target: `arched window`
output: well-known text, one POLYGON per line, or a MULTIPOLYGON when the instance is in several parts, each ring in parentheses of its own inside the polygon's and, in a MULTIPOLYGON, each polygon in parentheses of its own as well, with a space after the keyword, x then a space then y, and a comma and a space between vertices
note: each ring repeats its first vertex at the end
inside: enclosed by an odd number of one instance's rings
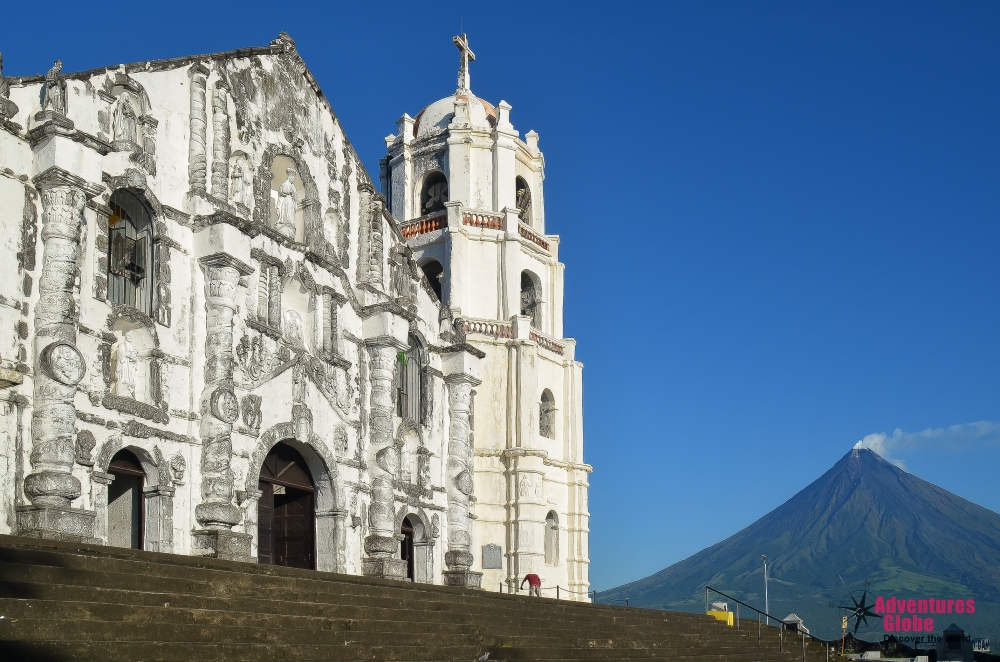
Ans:
POLYGON ((444 299, 442 294, 444 271, 443 266, 436 260, 432 260, 421 266, 421 268, 437 297, 440 302, 444 299))
POLYGON ((546 517, 545 528, 544 551, 545 563, 549 565, 559 565, 559 528, 558 517, 555 511, 550 511, 546 517))
POLYGON ((145 514, 143 494, 145 474, 139 460, 131 451, 123 449, 116 453, 109 464, 108 473, 114 477, 108 489, 107 517, 108 525, 108 546, 138 549, 143 549, 144 518, 145 514))
POLYGON ((536 278, 529 271, 523 271, 521 275, 521 295, 520 314, 531 318, 531 325, 536 328, 540 328, 541 324, 540 305, 540 288, 536 278))
POLYGON ((421 190, 420 201, 420 214, 421 216, 444 210, 444 203, 448 201, 448 183, 444 174, 439 171, 432 171, 425 176, 421 190))
POLYGON ((110 259, 108 261, 108 300, 114 303, 128 305, 148 315, 152 298, 153 274, 151 261, 152 255, 152 227, 149 209, 141 198, 127 189, 119 189, 114 192, 109 201, 111 211, 108 221, 110 259))
POLYGON ((532 203, 530 188, 524 178, 517 176, 515 184, 516 198, 516 205, 519 211, 519 219, 526 224, 530 225, 532 221, 531 207, 532 203))
POLYGON ((416 337, 410 335, 408 339, 410 345, 406 351, 398 353, 397 358, 396 382, 397 400, 397 415, 417 421, 421 421, 421 390, 423 357, 420 342, 416 337))
POLYGON ((555 401, 551 392, 547 388, 542 392, 539 410, 539 434, 544 437, 551 439, 555 439, 555 401))

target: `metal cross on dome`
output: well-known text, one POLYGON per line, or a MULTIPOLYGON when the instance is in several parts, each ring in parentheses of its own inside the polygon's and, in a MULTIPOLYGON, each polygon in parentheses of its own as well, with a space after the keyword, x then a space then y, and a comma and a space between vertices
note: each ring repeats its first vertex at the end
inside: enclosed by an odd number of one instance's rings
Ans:
POLYGON ((467 35, 463 32, 461 35, 453 37, 453 43, 457 46, 460 51, 461 57, 460 69, 458 75, 458 87, 459 91, 466 91, 470 89, 469 62, 476 59, 468 44, 467 35))

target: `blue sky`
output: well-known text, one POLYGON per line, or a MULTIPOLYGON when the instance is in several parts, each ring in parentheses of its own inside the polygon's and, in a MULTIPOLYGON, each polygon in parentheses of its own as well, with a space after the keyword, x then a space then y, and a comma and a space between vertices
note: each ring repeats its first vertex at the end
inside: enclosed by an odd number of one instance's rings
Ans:
POLYGON ((566 265, 566 332, 579 340, 578 357, 585 362, 586 459, 595 466, 591 495, 591 578, 598 590, 645 576, 732 534, 772 509, 820 475, 862 438, 918 475, 994 510, 1000 510, 1000 341, 1000 4, 895 2, 473 3, 182 3, 44 6, 25 21, 4 21, 0 33, 6 75, 43 73, 58 56, 68 71, 268 43, 281 30, 290 32, 371 172, 397 119, 453 91, 458 57, 450 39, 463 24, 478 59, 472 66, 472 88, 486 100, 511 102, 515 127, 538 130, 546 157, 547 230, 562 235, 561 256, 566 265))

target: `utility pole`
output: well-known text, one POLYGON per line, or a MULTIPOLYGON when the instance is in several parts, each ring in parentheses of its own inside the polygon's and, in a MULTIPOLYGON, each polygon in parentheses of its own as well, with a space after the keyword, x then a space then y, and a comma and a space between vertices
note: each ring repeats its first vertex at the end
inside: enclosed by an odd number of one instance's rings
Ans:
POLYGON ((765 608, 766 624, 769 625, 769 612, 768 589, 767 561, 766 556, 762 555, 760 558, 763 563, 764 578, 765 584, 765 608))

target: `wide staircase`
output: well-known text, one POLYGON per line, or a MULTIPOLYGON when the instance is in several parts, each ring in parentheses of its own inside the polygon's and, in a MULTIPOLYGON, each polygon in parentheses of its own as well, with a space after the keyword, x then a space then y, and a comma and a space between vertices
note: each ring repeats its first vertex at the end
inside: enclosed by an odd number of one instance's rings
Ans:
POLYGON ((275 567, 0 535, 0 661, 197 661, 372 660, 412 661, 543 660, 709 660, 719 662, 826 661, 827 647, 814 643, 803 648, 799 636, 784 636, 784 651, 779 651, 778 630, 764 627, 759 642, 756 620, 737 630, 704 615, 580 603, 275 567))

